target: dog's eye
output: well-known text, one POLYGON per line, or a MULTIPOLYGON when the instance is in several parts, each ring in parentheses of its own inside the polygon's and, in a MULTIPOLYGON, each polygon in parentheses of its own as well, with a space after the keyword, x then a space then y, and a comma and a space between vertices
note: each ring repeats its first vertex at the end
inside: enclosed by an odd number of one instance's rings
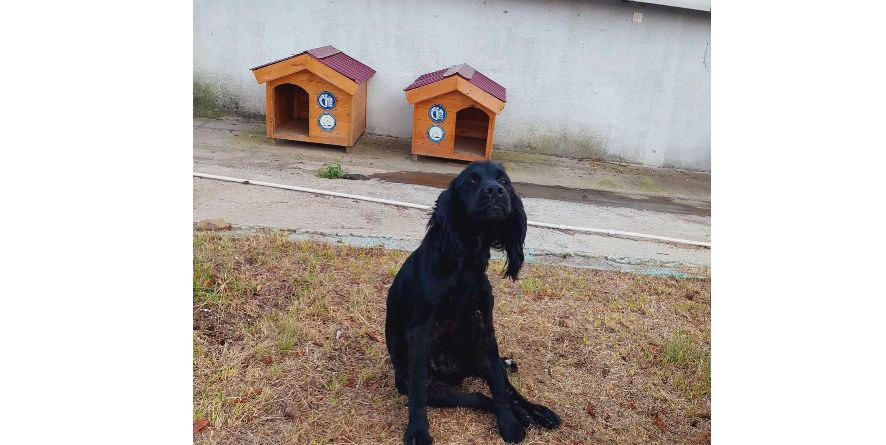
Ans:
POLYGON ((506 185, 510 182, 506 179, 503 178, 499 180, 500 183, 504 185, 506 185))

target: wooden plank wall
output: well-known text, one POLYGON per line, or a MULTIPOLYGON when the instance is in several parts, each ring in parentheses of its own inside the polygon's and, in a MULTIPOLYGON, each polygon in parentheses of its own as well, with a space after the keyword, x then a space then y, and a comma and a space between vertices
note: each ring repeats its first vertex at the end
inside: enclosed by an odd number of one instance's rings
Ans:
POLYGON ((352 111, 353 119, 351 129, 351 146, 355 143, 364 132, 366 127, 367 88, 368 82, 364 82, 363 84, 360 84, 353 98, 352 105, 352 111))

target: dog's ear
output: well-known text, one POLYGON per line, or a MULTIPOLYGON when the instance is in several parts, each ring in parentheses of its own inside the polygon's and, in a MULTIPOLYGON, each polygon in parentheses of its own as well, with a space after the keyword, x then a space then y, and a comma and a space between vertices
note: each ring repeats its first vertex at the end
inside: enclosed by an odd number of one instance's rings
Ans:
POLYGON ((444 265, 452 262, 456 262, 460 259, 463 249, 461 239, 456 230, 457 219, 461 217, 455 206, 453 192, 450 188, 442 192, 437 199, 433 213, 428 223, 428 233, 432 236, 428 239, 432 265, 444 265))
POLYGON ((527 217, 521 200, 511 187, 510 198, 512 210, 511 216, 506 220, 502 229, 501 243, 507 255, 507 264, 503 274, 515 281, 522 267, 524 260, 523 248, 527 229, 527 217))

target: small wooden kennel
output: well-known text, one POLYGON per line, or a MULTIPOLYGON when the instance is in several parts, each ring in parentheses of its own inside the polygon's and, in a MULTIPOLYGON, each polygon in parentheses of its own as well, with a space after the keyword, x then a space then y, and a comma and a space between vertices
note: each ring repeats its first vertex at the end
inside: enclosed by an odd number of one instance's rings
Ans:
POLYGON ((414 161, 421 155, 469 161, 490 159, 491 155, 496 115, 503 110, 506 99, 506 89, 466 64, 462 64, 422 75, 404 89, 407 101, 414 105, 412 140, 412 153, 414 161))
POLYGON ((313 49, 251 69, 258 83, 266 83, 266 114, 267 136, 271 138, 346 146, 347 153, 364 131, 366 124, 367 81, 375 74, 374 70, 331 46, 313 49))

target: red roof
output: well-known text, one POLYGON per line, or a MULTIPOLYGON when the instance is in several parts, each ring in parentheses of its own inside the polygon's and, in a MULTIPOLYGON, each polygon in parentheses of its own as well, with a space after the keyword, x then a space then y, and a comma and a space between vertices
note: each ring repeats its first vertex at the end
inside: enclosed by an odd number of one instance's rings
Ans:
POLYGON ((326 46, 312 49, 281 59, 251 68, 252 71, 261 68, 302 55, 306 53, 334 70, 360 84, 365 82, 377 72, 375 70, 360 62, 332 46, 326 46))
POLYGON ((411 84, 403 90, 406 91, 440 81, 456 74, 488 93, 506 103, 506 89, 502 86, 466 64, 461 64, 424 74, 420 76, 411 84))

